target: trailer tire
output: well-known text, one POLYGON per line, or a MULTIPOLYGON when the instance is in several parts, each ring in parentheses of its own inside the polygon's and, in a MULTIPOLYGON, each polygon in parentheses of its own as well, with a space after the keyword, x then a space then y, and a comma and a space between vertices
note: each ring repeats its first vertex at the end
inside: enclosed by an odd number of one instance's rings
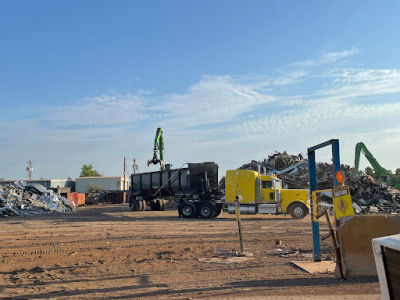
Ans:
POLYGON ((140 206, 139 204, 140 209, 138 210, 142 211, 145 211, 146 209, 146 200, 140 200, 139 202, 140 206))
POLYGON ((190 203, 185 203, 187 204, 183 204, 182 209, 182 217, 187 218, 193 218, 197 215, 196 206, 190 203))
POLYGON ((132 211, 136 210, 134 208, 134 199, 131 195, 131 197, 129 197, 129 206, 132 211))
POLYGON ((150 207, 152 211, 159 211, 160 209, 160 201, 159 203, 158 199, 154 199, 156 200, 151 200, 150 203, 150 207))
POLYGON ((216 209, 214 204, 207 202, 208 203, 203 203, 200 205, 199 214, 200 217, 205 219, 212 218, 216 215, 215 214, 216 209))
POLYGON ((165 203, 163 199, 156 199, 151 201, 150 202, 150 206, 152 211, 163 211, 164 209, 164 203, 165 203))
POLYGON ((165 207, 165 200, 163 199, 157 199, 157 200, 159 203, 159 211, 164 211, 165 207))
POLYGON ((305 204, 298 202, 294 202, 290 207, 290 214, 292 218, 297 219, 302 219, 307 215, 308 211, 306 205, 303 205, 305 204))
POLYGON ((131 199, 130 202, 131 200, 130 207, 131 205, 131 210, 134 211, 139 211, 140 209, 140 201, 136 199, 131 199))

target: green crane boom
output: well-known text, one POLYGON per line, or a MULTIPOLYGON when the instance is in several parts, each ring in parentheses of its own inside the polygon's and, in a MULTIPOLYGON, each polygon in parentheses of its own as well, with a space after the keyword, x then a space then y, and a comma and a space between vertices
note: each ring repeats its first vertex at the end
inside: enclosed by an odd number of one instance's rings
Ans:
POLYGON ((360 142, 356 145, 355 150, 355 168, 357 172, 359 169, 360 153, 362 152, 367 159, 371 165, 375 172, 375 173, 381 181, 386 181, 387 184, 389 179, 389 178, 386 173, 386 171, 385 171, 374 157, 367 148, 364 143, 360 142))
POLYGON ((153 153, 154 151, 153 158, 149 160, 148 161, 148 167, 152 164, 160 164, 160 170, 164 172, 165 167, 164 166, 164 148, 163 133, 161 128, 157 128, 157 129, 154 141, 154 146, 153 153), (157 152, 159 152, 159 157, 158 159, 157 152))

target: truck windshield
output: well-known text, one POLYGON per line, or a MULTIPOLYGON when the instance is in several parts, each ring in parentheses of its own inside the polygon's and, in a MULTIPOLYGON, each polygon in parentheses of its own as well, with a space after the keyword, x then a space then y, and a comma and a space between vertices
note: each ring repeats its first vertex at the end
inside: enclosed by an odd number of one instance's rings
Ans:
POLYGON ((262 181, 262 188, 264 188, 271 189, 272 187, 272 181, 262 181))

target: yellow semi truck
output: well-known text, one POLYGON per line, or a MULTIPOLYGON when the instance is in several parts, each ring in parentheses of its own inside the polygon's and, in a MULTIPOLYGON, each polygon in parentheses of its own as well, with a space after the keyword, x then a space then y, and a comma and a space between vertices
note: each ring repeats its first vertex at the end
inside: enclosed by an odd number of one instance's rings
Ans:
POLYGON ((240 201, 240 212, 244 214, 276 214, 280 213, 289 214, 296 219, 301 219, 305 217, 309 211, 310 203, 309 191, 304 189, 282 189, 282 181, 274 175, 267 175, 251 170, 229 170, 226 172, 225 187, 225 201, 228 209, 228 213, 234 214, 234 202, 237 196, 241 196, 240 201))

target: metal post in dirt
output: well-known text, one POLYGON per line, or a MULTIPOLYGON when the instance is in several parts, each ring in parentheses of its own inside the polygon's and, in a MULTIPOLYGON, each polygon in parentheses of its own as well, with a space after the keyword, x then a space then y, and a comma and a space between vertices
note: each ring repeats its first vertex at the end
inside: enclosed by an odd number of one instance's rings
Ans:
POLYGON ((235 201, 235 212, 236 218, 238 222, 239 235, 240 245, 240 253, 242 256, 243 252, 243 248, 242 235, 241 224, 240 207, 240 200, 242 200, 242 197, 239 195, 237 195, 235 201))
MULTIPOLYGON (((340 169, 339 141, 338 139, 333 139, 309 148, 308 149, 309 173, 310 191, 310 195, 313 197, 317 188, 317 179, 316 164, 315 151, 324 147, 328 146, 332 146, 333 168, 333 174, 336 174, 340 169)), ((319 223, 315 218, 317 211, 317 207, 314 206, 312 201, 311 204, 311 217, 313 240, 313 250, 314 262, 321 262, 320 236, 319 223)), ((335 187, 339 185, 337 179, 333 175, 333 186, 335 187)))

